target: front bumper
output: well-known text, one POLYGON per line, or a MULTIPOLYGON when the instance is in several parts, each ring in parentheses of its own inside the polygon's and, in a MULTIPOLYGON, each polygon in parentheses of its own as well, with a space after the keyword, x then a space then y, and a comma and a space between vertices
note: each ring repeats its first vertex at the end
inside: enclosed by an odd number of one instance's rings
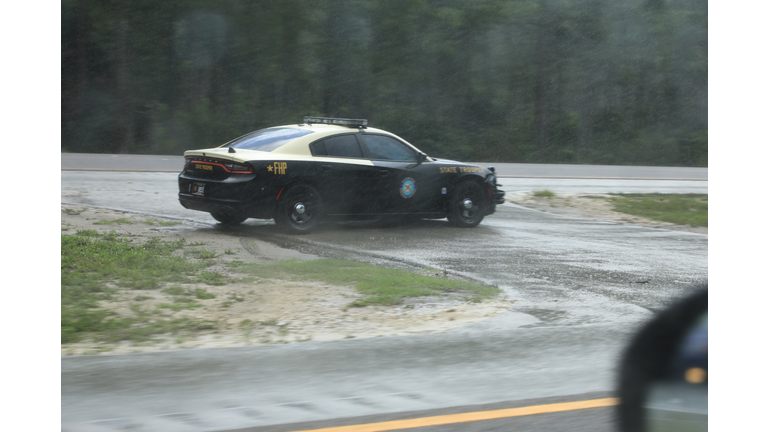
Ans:
POLYGON ((496 188, 496 192, 492 192, 492 200, 494 204, 503 204, 504 202, 505 191, 497 189, 496 188))
POLYGON ((497 203, 498 204, 503 204, 504 200, 505 191, 497 189, 489 189, 491 192, 491 203, 486 210, 485 215, 490 215, 495 213, 497 203))

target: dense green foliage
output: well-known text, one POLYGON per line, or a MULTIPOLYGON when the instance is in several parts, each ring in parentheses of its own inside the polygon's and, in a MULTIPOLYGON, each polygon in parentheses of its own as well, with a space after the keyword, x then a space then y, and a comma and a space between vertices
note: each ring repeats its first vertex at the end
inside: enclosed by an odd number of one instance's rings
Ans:
POLYGON ((246 132, 268 126, 299 122, 303 115, 367 118, 372 126, 390 130, 433 156, 481 161, 707 166, 707 0, 303 0, 220 0, 192 1, 62 0, 62 151, 179 154, 186 149, 216 146, 246 132))

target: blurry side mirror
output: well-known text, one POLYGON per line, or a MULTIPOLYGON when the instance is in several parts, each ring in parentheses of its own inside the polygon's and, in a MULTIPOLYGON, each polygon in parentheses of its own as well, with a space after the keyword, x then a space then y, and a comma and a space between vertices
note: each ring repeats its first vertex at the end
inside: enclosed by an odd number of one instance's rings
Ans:
POLYGON ((636 334, 624 353, 619 369, 618 386, 618 396, 620 400, 617 411, 620 432, 706 431, 708 426, 708 291, 706 284, 689 296, 675 303, 657 315, 636 334))
POLYGON ((420 165, 427 159, 427 155, 425 153, 421 152, 417 152, 416 157, 416 162, 412 164, 410 164, 406 167, 409 169, 416 167, 420 165))

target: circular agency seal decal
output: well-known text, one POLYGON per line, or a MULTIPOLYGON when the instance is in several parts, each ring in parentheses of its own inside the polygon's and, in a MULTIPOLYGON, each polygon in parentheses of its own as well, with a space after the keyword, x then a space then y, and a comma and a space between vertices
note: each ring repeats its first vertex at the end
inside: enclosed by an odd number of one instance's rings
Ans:
POLYGON ((414 179, 410 177, 407 177, 402 180, 400 188, 400 194, 402 197, 407 199, 412 197, 415 193, 417 188, 416 187, 416 183, 414 179))

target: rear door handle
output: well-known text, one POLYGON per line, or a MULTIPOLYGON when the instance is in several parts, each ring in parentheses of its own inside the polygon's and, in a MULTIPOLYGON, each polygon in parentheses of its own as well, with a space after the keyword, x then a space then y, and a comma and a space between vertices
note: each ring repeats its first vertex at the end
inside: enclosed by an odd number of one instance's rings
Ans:
POLYGON ((321 165, 321 168, 323 172, 330 172, 332 170, 332 166, 330 165, 321 165))
POLYGON ((390 174, 390 170, 380 169, 378 171, 381 177, 386 176, 390 174))

